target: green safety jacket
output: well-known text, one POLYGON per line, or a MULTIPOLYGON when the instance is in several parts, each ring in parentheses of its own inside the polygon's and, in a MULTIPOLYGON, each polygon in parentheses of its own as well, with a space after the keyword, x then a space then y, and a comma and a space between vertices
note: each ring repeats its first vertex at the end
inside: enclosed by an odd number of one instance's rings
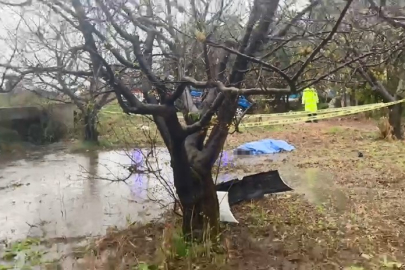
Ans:
POLYGON ((319 100, 317 92, 314 88, 307 88, 303 90, 302 103, 303 104, 305 105, 305 111, 310 112, 316 112, 318 108, 317 107, 318 102, 319 104, 319 100))

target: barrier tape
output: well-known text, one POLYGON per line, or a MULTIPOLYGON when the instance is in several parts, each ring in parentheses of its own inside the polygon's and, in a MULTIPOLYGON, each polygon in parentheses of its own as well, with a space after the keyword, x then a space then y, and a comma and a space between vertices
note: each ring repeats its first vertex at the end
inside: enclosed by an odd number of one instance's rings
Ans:
MULTIPOLYGON (((241 124, 239 124, 239 128, 253 127, 278 125, 291 124, 309 121, 327 119, 335 117, 344 116, 388 107, 400 103, 405 102, 405 98, 401 100, 385 103, 369 104, 358 106, 354 106, 339 108, 333 108, 321 110, 314 112, 319 115, 313 116, 300 117, 288 118, 276 119, 269 121, 264 121, 248 123, 243 123, 244 120, 251 118, 255 118, 283 116, 288 116, 307 115, 311 113, 306 111, 292 112, 273 114, 252 115, 243 119, 241 124)), ((103 113, 116 114, 122 114, 122 112, 116 112, 102 111, 103 113)), ((180 119, 185 117, 179 116, 180 119)))
POLYGON ((241 128, 253 127, 266 126, 281 125, 288 124, 292 124, 309 121, 327 119, 336 117, 349 115, 383 108, 387 107, 404 102, 405 102, 405 99, 401 100, 387 103, 376 104, 372 106, 366 107, 358 107, 355 109, 338 111, 314 116, 301 117, 293 118, 285 119, 287 118, 261 122, 247 123, 243 123, 238 126, 241 128))
MULTIPOLYGON (((313 113, 321 114, 344 111, 356 109, 361 108, 374 108, 372 109, 378 108, 383 105, 385 108, 385 106, 389 106, 405 101, 405 100, 401 100, 399 101, 384 103, 368 104, 357 106, 352 106, 336 108, 331 108, 319 110, 313 113)), ((244 118, 246 120, 254 118, 266 118, 270 117, 287 116, 291 116, 306 115, 310 113, 306 111, 296 111, 294 112, 277 113, 267 114, 263 114, 245 115, 244 118)), ((102 113, 113 114, 123 114, 123 112, 114 112, 105 110, 101 110, 102 113)), ((180 120, 184 116, 179 116, 180 120)))
POLYGON ((110 111, 103 109, 99 112, 109 114, 125 114, 121 111, 122 112, 116 112, 110 111))
MULTIPOLYGON (((331 108, 319 110, 313 113, 321 114, 339 111, 351 110, 357 108, 375 108, 383 104, 389 104, 387 103, 377 103, 375 104, 368 104, 356 106, 352 106, 335 108, 331 108)), ((243 117, 247 119, 252 118, 263 118, 267 117, 284 116, 289 116, 306 115, 310 113, 306 111, 296 111, 294 112, 277 113, 267 114, 246 115, 243 117)), ((392 106, 390 105, 384 105, 387 106, 392 106)))
MULTIPOLYGON (((245 115, 242 121, 254 118, 266 118, 278 116, 292 116, 303 115, 307 115, 310 113, 306 111, 293 111, 295 112, 275 113, 267 114, 263 114, 245 115)), ((331 108, 320 110, 318 110, 313 113, 321 114, 339 111, 351 110, 351 108, 360 108, 367 107, 374 108, 379 106, 382 104, 389 104, 387 103, 379 103, 375 104, 369 104, 357 106, 352 106, 336 108, 331 108)), ((122 112, 117 112, 105 110, 101 110, 102 113, 111 114, 125 114, 122 112)), ((184 118, 181 114, 177 117, 180 119, 184 118)), ((141 115, 132 115, 135 116, 143 116, 141 115)))

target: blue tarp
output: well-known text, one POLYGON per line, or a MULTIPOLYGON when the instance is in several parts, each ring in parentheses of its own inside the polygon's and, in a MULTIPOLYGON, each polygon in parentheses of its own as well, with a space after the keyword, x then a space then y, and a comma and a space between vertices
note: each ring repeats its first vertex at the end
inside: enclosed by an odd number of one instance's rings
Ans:
POLYGON ((251 155, 271 154, 278 153, 284 151, 291 151, 295 149, 295 147, 282 140, 266 139, 263 140, 250 142, 242 145, 237 148, 239 150, 245 151, 249 151, 251 155))
POLYGON ((302 95, 299 93, 297 94, 292 94, 287 97, 290 99, 297 99, 302 95))

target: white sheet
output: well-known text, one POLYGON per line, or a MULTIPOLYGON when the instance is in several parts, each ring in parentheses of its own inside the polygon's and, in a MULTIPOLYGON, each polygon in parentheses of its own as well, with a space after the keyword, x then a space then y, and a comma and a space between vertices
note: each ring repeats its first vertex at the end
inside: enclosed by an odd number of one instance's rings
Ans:
POLYGON ((222 222, 235 223, 239 223, 235 218, 231 211, 228 198, 228 192, 217 191, 217 195, 219 203, 220 217, 220 221, 222 222))

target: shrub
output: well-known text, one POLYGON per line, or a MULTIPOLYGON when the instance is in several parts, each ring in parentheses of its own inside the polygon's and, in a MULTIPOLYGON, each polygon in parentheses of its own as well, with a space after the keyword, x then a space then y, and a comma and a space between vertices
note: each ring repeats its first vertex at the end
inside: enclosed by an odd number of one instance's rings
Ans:
POLYGON ((392 133, 393 129, 389 122, 388 118, 384 116, 380 118, 377 125, 379 130, 379 137, 382 139, 392 140, 393 138, 392 133))

